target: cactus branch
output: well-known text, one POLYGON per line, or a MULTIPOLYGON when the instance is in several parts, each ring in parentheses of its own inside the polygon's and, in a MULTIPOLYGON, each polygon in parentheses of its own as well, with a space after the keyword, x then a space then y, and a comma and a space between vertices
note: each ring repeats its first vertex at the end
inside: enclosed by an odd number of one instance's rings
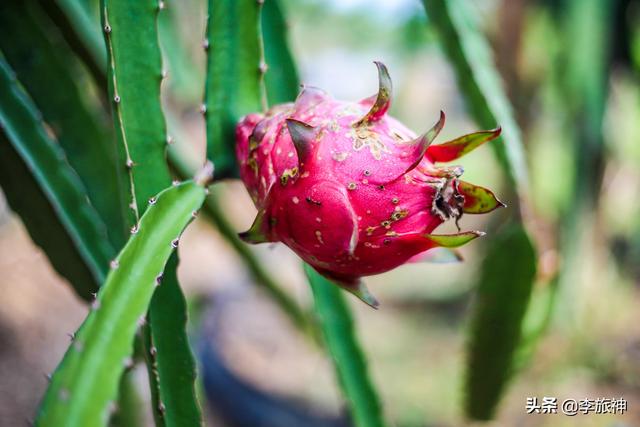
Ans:
POLYGON ((43 401, 37 422, 38 426, 72 426, 106 425, 110 415, 110 405, 116 397, 120 377, 126 366, 133 350, 134 335, 139 326, 140 319, 144 317, 157 284, 157 277, 161 275, 170 256, 175 248, 172 243, 192 219, 192 213, 200 208, 205 196, 205 189, 191 181, 167 189, 158 194, 155 204, 147 210, 141 218, 138 228, 115 260, 104 284, 99 291, 89 314, 76 334, 59 367, 54 374, 43 401))

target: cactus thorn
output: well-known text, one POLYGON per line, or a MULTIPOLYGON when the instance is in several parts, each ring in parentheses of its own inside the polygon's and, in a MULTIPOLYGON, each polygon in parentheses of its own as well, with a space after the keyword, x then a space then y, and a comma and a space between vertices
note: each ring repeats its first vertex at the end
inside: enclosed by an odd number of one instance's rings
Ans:
POLYGON ((206 114, 207 110, 207 108, 206 104, 202 104, 200 107, 200 113, 205 114, 206 114))
POLYGON ((111 26, 108 24, 107 23, 104 27, 104 31, 106 34, 110 34, 112 30, 111 26))
POLYGON ((191 214, 192 218, 196 218, 198 215, 198 211, 195 210, 191 212, 193 213, 191 214))
POLYGON ((123 364, 125 368, 126 369, 130 369, 134 366, 134 362, 133 359, 129 356, 124 359, 123 364))
POLYGON ((121 99, 119 95, 116 94, 113 99, 114 99, 115 104, 116 103, 120 103, 121 99))
POLYGON ((177 248, 179 244, 179 238, 174 239, 171 243, 171 245, 173 248, 177 248))
POLYGON ((153 357, 155 357, 157 353, 157 348, 154 346, 152 346, 149 351, 150 355, 153 357))
POLYGON ((115 414, 118 410, 118 406, 116 402, 114 401, 110 401, 112 402, 109 402, 107 410, 109 414, 110 415, 111 415, 115 414))
POLYGON ((75 338, 75 333, 67 333, 67 335, 70 339, 72 342, 75 338))
POLYGON ((159 286, 161 284, 163 277, 163 273, 161 273, 157 276, 156 277, 156 286, 159 286))
POLYGON ((265 74, 267 72, 268 68, 268 64, 266 62, 262 61, 261 60, 259 67, 259 71, 263 74, 265 74))
POLYGON ((158 4, 159 11, 160 10, 164 10, 166 7, 166 5, 164 1, 160 0, 158 4))
POLYGON ((94 300, 97 298, 97 292, 92 292, 91 295, 94 300))
POLYGON ((51 382, 52 376, 50 373, 45 373, 44 375, 47 381, 50 382, 51 382))
POLYGON ((173 137, 171 135, 167 135, 166 141, 167 145, 171 145, 175 142, 173 137))
POLYGON ((139 228, 138 224, 135 225, 130 228, 130 233, 133 234, 137 234, 138 230, 139 232, 139 228))
POLYGON ((138 327, 141 327, 145 325, 146 323, 146 319, 145 315, 143 315, 138 318, 137 323, 138 327))
POLYGON ((156 197, 152 197, 148 200, 148 204, 150 205, 154 205, 157 201, 156 197))
POLYGON ((214 166, 211 161, 207 161, 201 169, 197 173, 194 177, 194 181, 199 185, 204 187, 208 187, 212 183, 213 179, 214 171, 214 166))
POLYGON ((210 46, 209 41, 208 39, 204 39, 202 42, 202 46, 205 51, 208 50, 209 46, 210 46))
POLYGON ((126 161, 126 165, 127 169, 132 169, 134 165, 134 163, 132 159, 128 158, 126 161))
POLYGON ((174 187, 179 185, 180 183, 180 181, 178 180, 173 180, 172 182, 172 186, 174 186, 174 187))
POLYGON ((158 405, 158 410, 163 416, 166 411, 166 407, 164 403, 160 402, 158 405))

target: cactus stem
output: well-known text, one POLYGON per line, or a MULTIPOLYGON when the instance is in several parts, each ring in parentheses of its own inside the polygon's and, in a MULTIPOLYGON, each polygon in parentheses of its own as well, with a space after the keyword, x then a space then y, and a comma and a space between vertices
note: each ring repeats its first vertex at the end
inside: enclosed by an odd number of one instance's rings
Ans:
MULTIPOLYGON (((114 56, 113 45, 110 37, 106 37, 108 51, 108 55, 110 62, 110 66, 112 70, 111 74, 114 94, 114 101, 116 105, 115 109, 117 117, 118 129, 121 135, 125 151, 126 158, 131 159, 130 152, 126 134, 124 127, 121 110, 118 106, 121 100, 118 94, 118 84, 116 76, 116 66, 114 56)), ((136 222, 139 222, 140 215, 137 206, 136 195, 133 175, 129 169, 129 185, 132 197, 132 203, 130 206, 134 213, 136 222)), ((105 4, 103 11, 105 25, 104 29, 107 34, 110 34, 112 29, 109 24, 108 11, 105 4)))

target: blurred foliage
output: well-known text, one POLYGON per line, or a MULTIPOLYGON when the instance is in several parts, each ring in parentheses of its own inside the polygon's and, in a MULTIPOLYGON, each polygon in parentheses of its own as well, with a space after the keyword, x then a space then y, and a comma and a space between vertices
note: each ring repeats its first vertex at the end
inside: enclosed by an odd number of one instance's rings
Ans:
POLYGON ((469 356, 466 390, 468 396, 466 400, 467 414, 474 419, 485 420, 492 419, 496 405, 508 379, 513 373, 513 355, 519 345, 521 332, 521 324, 526 312, 536 271, 535 251, 523 226, 510 224, 491 241, 481 271, 481 276, 478 282, 477 299, 473 316, 469 346, 469 356), (519 255, 515 257, 504 257, 505 252, 519 255))

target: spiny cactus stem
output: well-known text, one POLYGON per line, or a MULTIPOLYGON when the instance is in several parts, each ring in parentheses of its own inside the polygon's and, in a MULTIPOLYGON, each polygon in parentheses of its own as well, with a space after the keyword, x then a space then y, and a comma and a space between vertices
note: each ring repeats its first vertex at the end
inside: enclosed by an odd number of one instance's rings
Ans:
POLYGON ((114 94, 114 109, 116 113, 117 121, 117 126, 122 138, 125 154, 127 159, 126 166, 128 173, 131 196, 131 201, 130 207, 134 213, 136 224, 140 218, 140 214, 138 210, 133 173, 132 171, 134 163, 132 159, 127 141, 127 136, 124 127, 120 105, 121 99, 118 93, 118 85, 116 75, 116 67, 112 41, 111 40, 113 29, 109 23, 108 10, 105 3, 103 12, 104 16, 104 29, 106 36, 106 41, 111 69, 111 74, 114 94))

